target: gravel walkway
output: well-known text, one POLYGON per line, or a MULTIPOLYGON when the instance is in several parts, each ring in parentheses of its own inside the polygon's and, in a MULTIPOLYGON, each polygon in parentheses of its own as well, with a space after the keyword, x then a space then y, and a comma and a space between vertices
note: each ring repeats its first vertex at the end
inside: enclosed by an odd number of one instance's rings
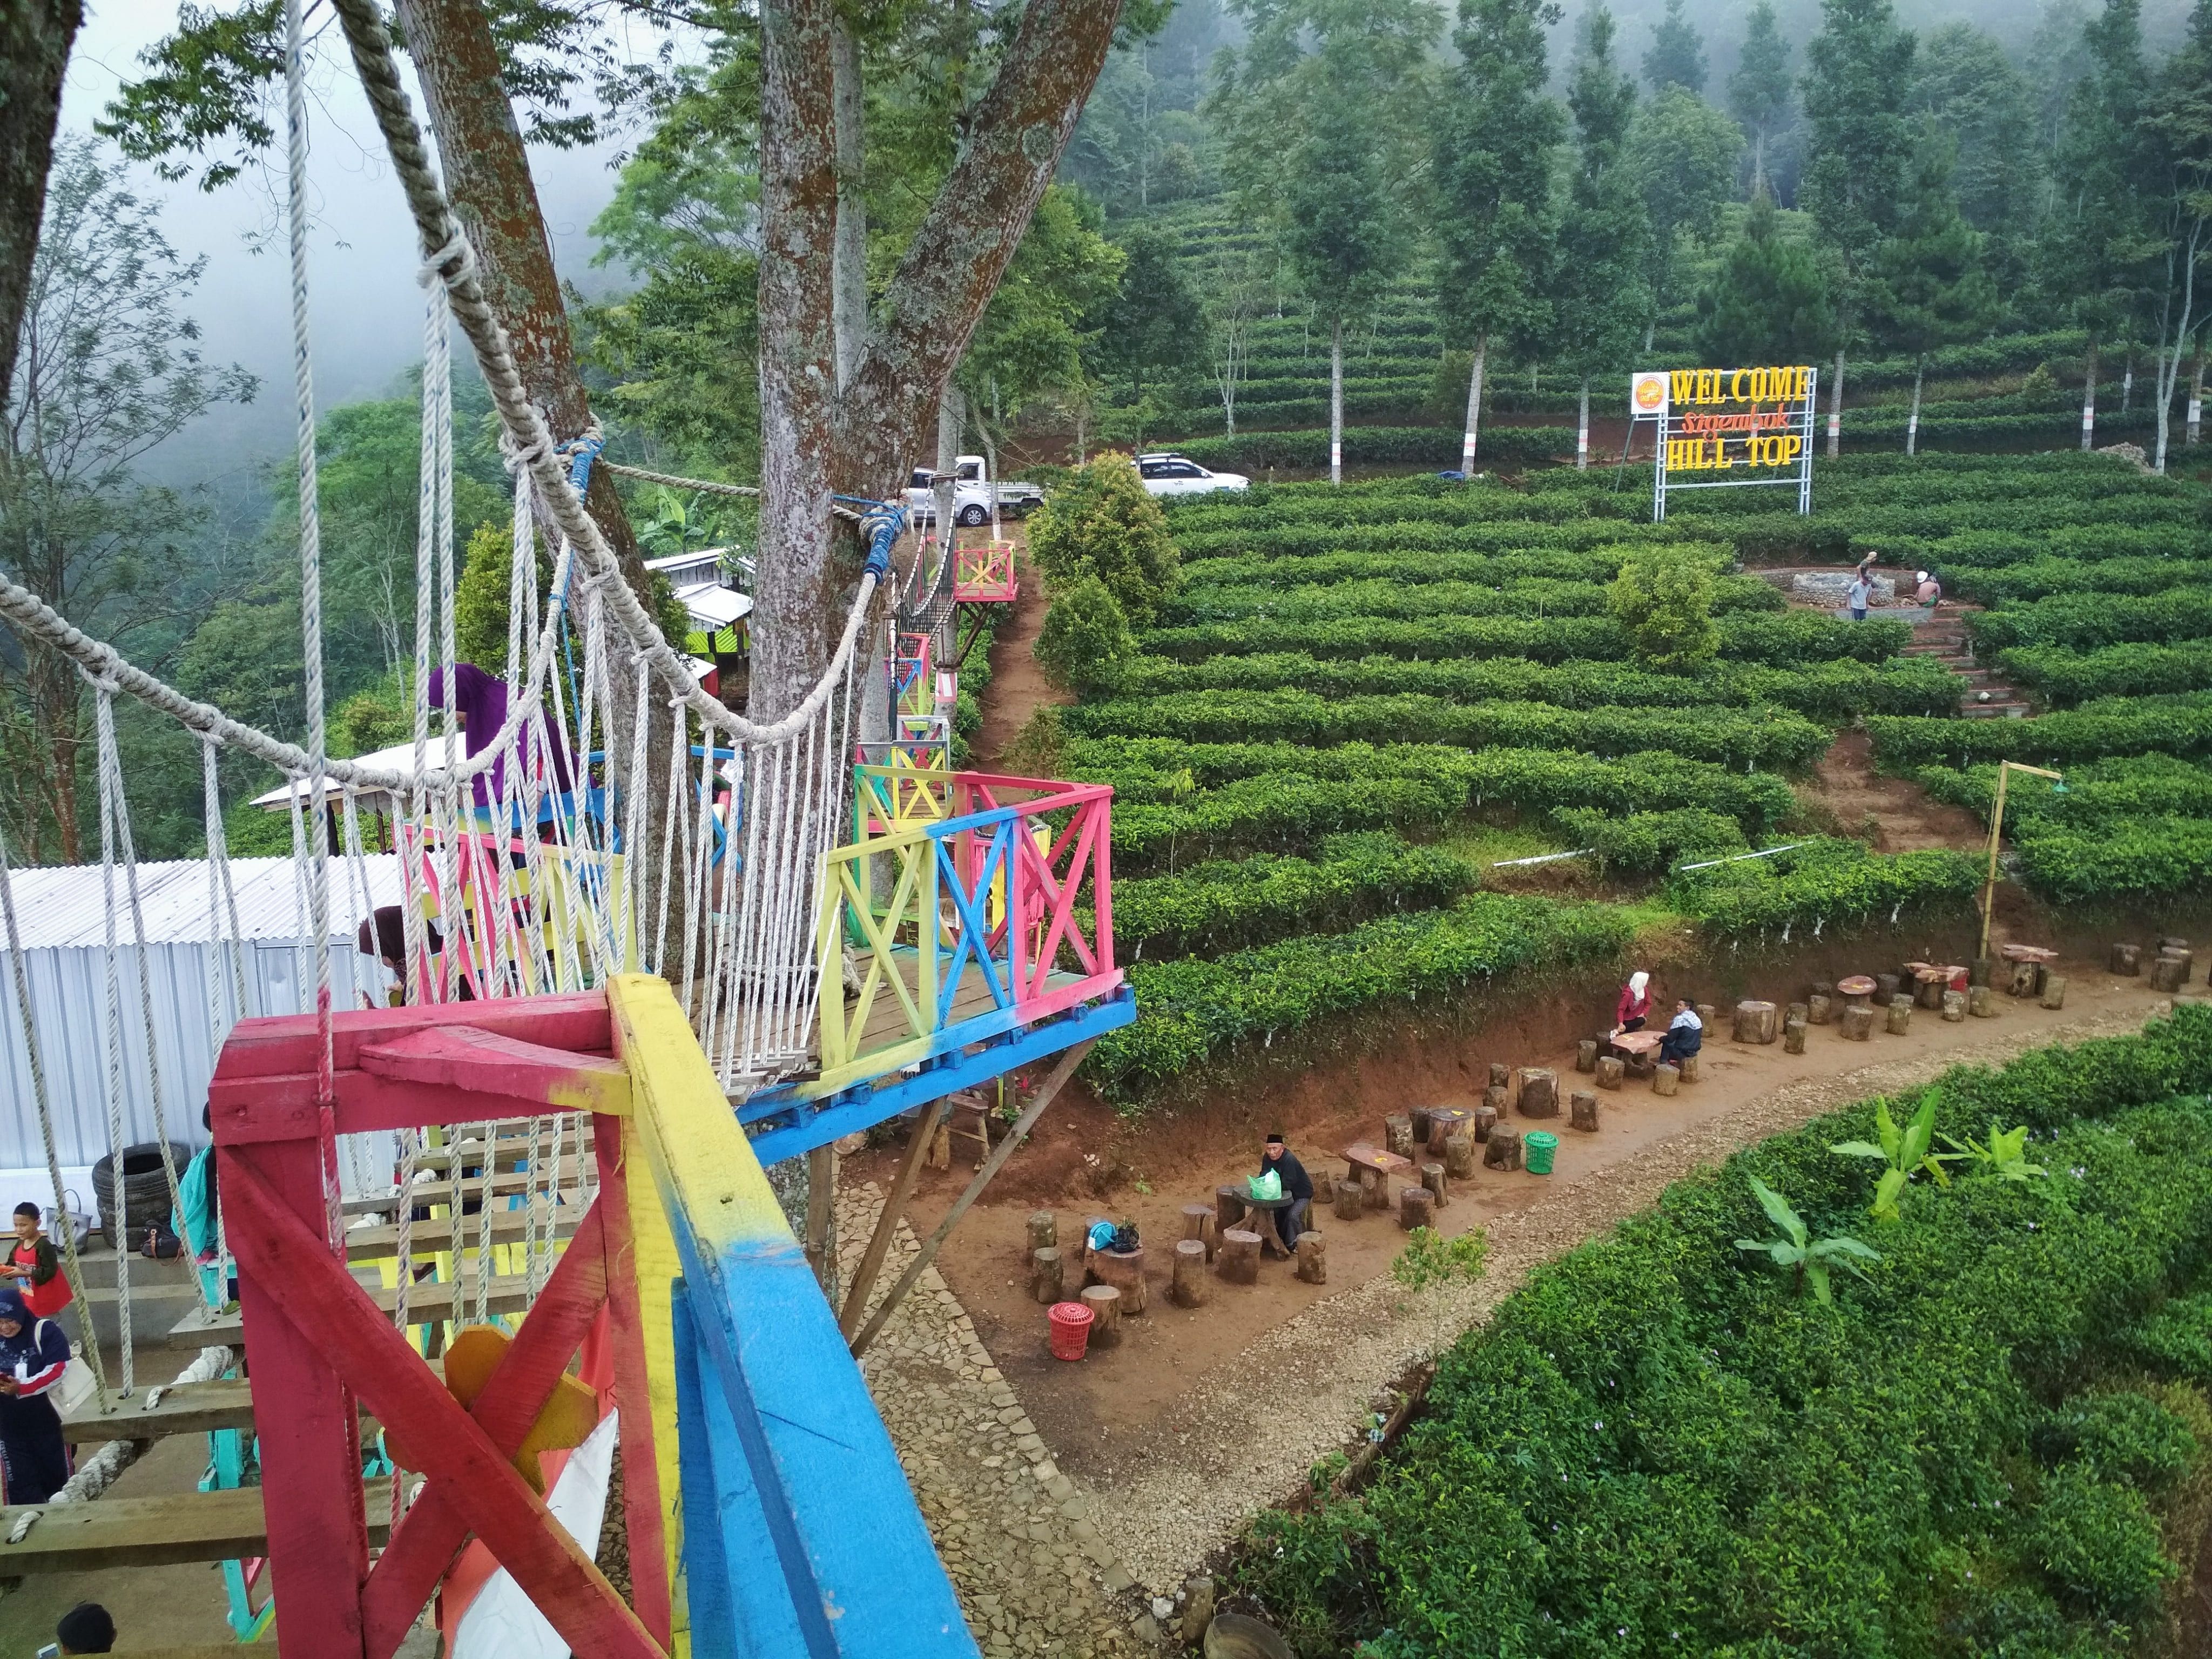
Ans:
POLYGON ((1382 1393, 1428 1350, 1437 1331, 1455 1332, 1480 1322, 1535 1267, 1653 1203, 1668 1184, 1742 1147, 1869 1095, 1918 1085, 1952 1064, 1998 1063, 2030 1047, 2135 1031, 2147 1016, 2133 1010, 1929 1055, 1902 1058, 1785 1085, 1648 1149, 1632 1162, 1569 1184, 1543 1205, 1491 1224, 1488 1274, 1482 1281, 1410 1297, 1386 1275, 1319 1304, 1261 1340, 1195 1389, 1180 1432, 1159 1435, 1126 1459, 1120 1479, 1091 1498, 1098 1525, 1148 1593, 1168 1593, 1237 1534, 1270 1494, 1286 1497, 1303 1487, 1312 1465, 1346 1445, 1382 1393))
MULTIPOLYGON (((976 1639, 990 1659, 1033 1655, 1101 1659, 1139 1654, 1158 1632, 1148 1613, 1131 1619, 1113 1597, 1133 1588, 1133 1579, 1094 1523, 1091 1501, 1057 1468, 1013 1391, 994 1364, 953 1292, 932 1267, 863 1358, 862 1368, 976 1639)), ((845 1264, 858 1263, 881 1208, 882 1194, 872 1182, 838 1194, 839 1254, 845 1264)), ((919 1253, 915 1235, 903 1221, 877 1282, 887 1289, 919 1253)))

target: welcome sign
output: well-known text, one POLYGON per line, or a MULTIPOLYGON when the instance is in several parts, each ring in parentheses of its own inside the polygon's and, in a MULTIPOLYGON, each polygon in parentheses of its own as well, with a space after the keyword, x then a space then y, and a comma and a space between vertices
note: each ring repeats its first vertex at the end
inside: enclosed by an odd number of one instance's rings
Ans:
POLYGON ((1801 514, 1809 512, 1811 456, 1818 372, 1809 365, 1638 372, 1631 378, 1631 421, 1656 424, 1654 519, 1664 520, 1667 496, 1676 489, 1768 485, 1796 485, 1801 514))

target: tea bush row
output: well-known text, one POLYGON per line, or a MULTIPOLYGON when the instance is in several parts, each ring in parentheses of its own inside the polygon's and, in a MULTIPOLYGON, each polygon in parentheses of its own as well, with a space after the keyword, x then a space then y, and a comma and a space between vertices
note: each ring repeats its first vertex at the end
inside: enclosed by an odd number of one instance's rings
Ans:
MULTIPOLYGON (((1384 654, 1411 658, 1520 657, 1552 663, 1573 659, 1620 659, 1632 654, 1627 635, 1611 617, 1434 617, 1419 620, 1336 617, 1280 619, 1268 617, 1151 630, 1139 638, 1146 652, 1188 661, 1214 655, 1294 652, 1336 658, 1384 654)), ((1856 623, 1801 610, 1777 614, 1735 614, 1717 619, 1719 656, 1727 659, 1788 666, 1847 658, 1874 664, 1895 656, 1911 636, 1909 623, 1885 618, 1856 623)))

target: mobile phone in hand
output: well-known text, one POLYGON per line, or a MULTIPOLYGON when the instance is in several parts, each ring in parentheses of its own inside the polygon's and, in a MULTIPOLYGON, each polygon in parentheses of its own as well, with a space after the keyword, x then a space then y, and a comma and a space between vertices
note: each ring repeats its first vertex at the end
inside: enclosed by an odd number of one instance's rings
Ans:
POLYGON ((36 1659, 60 1659, 60 1649, 58 1643, 45 1644, 37 1650, 36 1659))

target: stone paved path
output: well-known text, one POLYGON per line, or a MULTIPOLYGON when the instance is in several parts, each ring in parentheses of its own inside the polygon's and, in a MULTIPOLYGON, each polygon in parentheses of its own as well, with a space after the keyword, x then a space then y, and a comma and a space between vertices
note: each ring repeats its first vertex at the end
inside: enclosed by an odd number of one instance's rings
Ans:
MULTIPOLYGON (((1093 1523, 1089 1498, 1057 1468, 1014 1392, 994 1366, 954 1294, 932 1267, 872 1346, 861 1366, 976 1638, 990 1659, 1035 1655, 1079 1659, 1121 1659, 1146 1651, 1153 1632, 1149 1613, 1132 1618, 1113 1598, 1134 1582, 1093 1523)), ((839 1256, 848 1267, 860 1260, 883 1203, 879 1189, 869 1183, 838 1194, 839 1256)), ((918 1254, 919 1241, 903 1221, 878 1281, 888 1288, 918 1254)))

